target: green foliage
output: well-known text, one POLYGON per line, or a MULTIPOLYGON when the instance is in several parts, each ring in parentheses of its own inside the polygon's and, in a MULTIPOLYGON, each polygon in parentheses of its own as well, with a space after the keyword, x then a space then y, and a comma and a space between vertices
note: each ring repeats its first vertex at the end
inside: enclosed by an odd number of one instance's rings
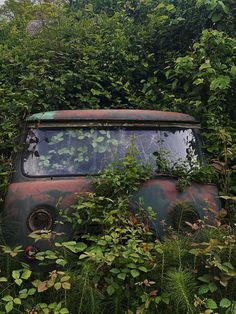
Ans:
MULTIPOLYGON (((90 313, 108 312, 123 313, 126 309, 130 313, 176 313, 176 302, 180 311, 209 314, 215 311, 228 314, 236 311, 235 259, 236 261, 234 224, 236 220, 235 209, 236 175, 235 109, 236 85, 236 46, 235 1, 231 0, 119 1, 108 0, 70 1, 64 4, 59 1, 34 4, 30 1, 7 0, 0 10, 0 121, 0 203, 3 199, 14 163, 12 157, 20 148, 18 139, 24 126, 24 119, 30 113, 48 110, 95 108, 121 108, 154 109, 189 113, 201 121, 206 150, 214 167, 219 174, 218 182, 228 214, 219 224, 218 228, 203 227, 198 237, 183 238, 175 234, 161 242, 154 239, 147 225, 153 212, 143 210, 141 204, 136 214, 128 211, 130 196, 148 176, 146 170, 137 167, 132 158, 126 160, 121 173, 119 167, 111 166, 96 183, 95 193, 84 199, 78 200, 71 222, 76 228, 87 217, 87 224, 82 225, 85 237, 76 241, 57 243, 57 252, 38 252, 37 259, 45 263, 52 261, 65 269, 65 273, 53 272, 44 280, 24 267, 16 266, 15 255, 21 254, 21 248, 4 248, 1 258, 0 297, 0 312, 56 313, 75 313, 78 309, 74 300, 79 299, 79 312, 89 313, 86 303, 90 305, 90 313), (30 31, 30 20, 39 20, 39 26, 30 31), (193 282, 199 286, 193 303, 193 282), (102 233, 94 236, 91 223, 102 233), (176 281, 176 288, 171 284, 170 277, 176 281)), ((180 168, 175 170, 180 178, 178 187, 183 188, 192 180, 212 181, 211 168, 196 168, 190 173, 180 168)))
POLYGON ((212 166, 207 164, 199 164, 199 162, 192 160, 191 155, 189 160, 182 161, 182 160, 177 161, 170 166, 165 156, 160 156, 158 152, 156 155, 156 162, 158 170, 161 174, 165 174, 173 177, 177 177, 177 187, 181 192, 194 181, 201 183, 215 183, 217 180, 217 174, 214 170, 212 166))
MULTIPOLYGON (((229 148, 232 152, 227 167, 235 165, 235 144, 234 127, 232 123, 235 119, 235 35, 236 31, 234 15, 235 9, 235 1, 188 1, 184 0, 168 1, 114 1, 108 0, 70 1, 64 5, 60 2, 41 2, 33 5, 30 1, 8 0, 0 11, 0 69, 0 94, 1 98, 0 113, 1 123, 0 136, 0 155, 2 159, 0 173, 2 195, 7 182, 7 175, 11 167, 10 157, 18 148, 15 143, 23 127, 23 120, 28 113, 49 110, 92 108, 125 108, 156 109, 188 112, 200 119, 204 127, 209 128, 205 133, 208 152, 221 148, 220 139, 211 141, 218 134, 217 130, 224 130, 232 139, 229 148), (30 31, 29 23, 33 20, 41 21, 44 25, 30 31), (208 140, 211 129, 212 138, 208 140)), ((235 183, 235 172, 228 175, 235 183)), ((234 187, 231 192, 236 192, 234 187)))
POLYGON ((188 272, 180 270, 170 270, 167 274, 167 286, 168 292, 173 303, 176 304, 177 308, 177 312, 181 313, 182 312, 190 313, 194 313, 193 301, 195 284, 194 279, 190 272, 188 272))
MULTIPOLYGON (((7 174, 11 166, 9 157, 18 149, 15 144, 23 126, 21 121, 27 114, 48 109, 95 108, 136 108, 174 110, 187 112, 201 119, 204 127, 213 128, 212 136, 218 134, 215 130, 224 128, 232 138, 231 146, 233 151, 229 162, 231 166, 235 164, 235 136, 227 129, 235 117, 234 95, 235 87, 235 24, 233 16, 236 5, 231 1, 191 1, 179 0, 174 2, 138 1, 72 1, 64 6, 57 2, 33 4, 29 1, 19 1, 9 0, 1 9, 0 63, 1 71, 0 78, 1 82, 0 93, 1 97, 0 116, 2 121, 0 133, 0 154, 3 158, 0 171, 2 192, 7 183, 7 174), (26 29, 30 20, 47 20, 51 22, 31 33, 26 29)), ((208 140, 209 131, 205 133, 209 152, 217 145, 221 147, 219 141, 208 140)))
MULTIPOLYGON (((123 161, 112 165, 93 181, 93 192, 85 197, 79 197, 70 216, 64 211, 62 218, 73 225, 75 234, 73 240, 66 241, 56 237, 55 250, 36 253, 35 258, 45 268, 55 266, 60 268, 42 276, 28 269, 26 263, 21 266, 3 267, 0 279, 1 297, 0 310, 8 312, 21 311, 35 311, 39 313, 110 313, 111 309, 115 313, 194 313, 213 313, 216 308, 219 313, 231 313, 235 308, 236 242, 233 226, 225 226, 223 220, 218 217, 218 227, 203 224, 192 232, 186 238, 180 231, 170 233, 168 237, 161 241, 156 239, 150 228, 150 222, 156 218, 151 208, 143 209, 141 199, 134 212, 130 203, 132 196, 143 182, 148 179, 149 170, 136 162, 135 153, 125 157, 123 161)), ((11 256, 14 262, 17 254, 21 254, 21 247, 11 249, 2 245, 2 254, 11 256)), ((51 238, 51 231, 35 231, 31 235, 36 241, 51 238)))

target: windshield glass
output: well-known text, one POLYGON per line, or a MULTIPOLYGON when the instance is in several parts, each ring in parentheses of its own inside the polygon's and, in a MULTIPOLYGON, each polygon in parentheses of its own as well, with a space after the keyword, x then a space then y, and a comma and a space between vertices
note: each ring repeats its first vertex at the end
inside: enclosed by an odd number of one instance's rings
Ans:
POLYGON ((52 176, 75 175, 82 175, 95 174, 107 167, 111 162, 120 160, 134 148, 137 154, 137 158, 141 163, 151 165, 154 171, 158 172, 157 162, 156 164, 157 156, 166 159, 170 168, 177 161, 197 162, 200 158, 199 142, 194 130, 183 128, 136 129, 128 128, 113 128, 51 128, 29 129, 26 140, 23 162, 23 170, 25 175, 32 176, 52 176))

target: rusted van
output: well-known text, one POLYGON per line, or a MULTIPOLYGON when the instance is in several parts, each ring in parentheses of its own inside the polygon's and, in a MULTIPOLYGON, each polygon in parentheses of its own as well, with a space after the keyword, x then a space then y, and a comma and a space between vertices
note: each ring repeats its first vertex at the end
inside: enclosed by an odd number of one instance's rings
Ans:
POLYGON ((36 242, 27 235, 33 231, 42 230, 71 233, 67 226, 55 223, 59 218, 59 210, 70 207, 75 201, 76 193, 85 194, 91 190, 91 176, 96 175, 113 161, 122 159, 133 145, 137 152, 137 159, 141 162, 153 166, 153 176, 140 189, 135 197, 143 197, 144 206, 150 206, 157 214, 157 219, 154 223, 155 232, 159 238, 163 235, 163 225, 167 224, 176 229, 179 206, 181 202, 189 205, 183 214, 183 221, 193 222, 206 216, 208 220, 212 221, 211 215, 205 208, 211 208, 211 212, 219 210, 220 205, 217 188, 212 184, 199 184, 194 182, 181 192, 176 187, 176 178, 159 173, 156 161, 156 154, 164 155, 170 166, 179 160, 186 161, 203 162, 204 158, 199 132, 200 125, 194 118, 188 115, 174 112, 163 112, 151 110, 67 110, 34 114, 27 119, 25 133, 23 137, 24 148, 19 154, 16 160, 15 169, 6 199, 3 215, 3 230, 6 241, 10 246, 22 245, 26 255, 30 256, 32 251, 41 250, 50 244, 43 241, 36 242))

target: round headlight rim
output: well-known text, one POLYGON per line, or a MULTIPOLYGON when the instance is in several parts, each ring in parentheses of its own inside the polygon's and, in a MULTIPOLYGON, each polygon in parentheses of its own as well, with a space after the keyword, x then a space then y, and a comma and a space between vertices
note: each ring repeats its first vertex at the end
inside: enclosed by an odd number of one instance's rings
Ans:
POLYGON ((189 226, 185 223, 186 221, 192 224, 197 222, 201 217, 199 211, 195 208, 193 204, 187 202, 183 202, 176 205, 173 209, 171 214, 172 218, 172 223, 171 223, 174 229, 178 232, 193 232, 193 231, 190 226, 189 226), (181 222, 180 219, 180 215, 181 217, 181 222), (188 218, 192 217, 191 218, 191 219, 188 218))
POLYGON ((28 227, 31 232, 33 232, 41 230, 51 230, 53 225, 53 218, 52 213, 49 207, 44 206, 40 206, 31 211, 31 212, 28 217, 27 222, 28 227), (48 220, 46 227, 40 228, 36 226, 33 223, 33 221, 34 217, 38 214, 45 214, 43 215, 47 216, 48 220))

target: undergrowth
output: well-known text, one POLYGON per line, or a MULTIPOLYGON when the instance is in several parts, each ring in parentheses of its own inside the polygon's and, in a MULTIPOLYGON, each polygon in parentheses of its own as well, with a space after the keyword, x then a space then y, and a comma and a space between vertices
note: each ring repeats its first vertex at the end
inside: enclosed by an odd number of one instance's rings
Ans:
MULTIPOLYGON (((156 215, 151 208, 145 209, 141 200, 134 212, 130 204, 130 200, 141 184, 149 178, 150 173, 148 168, 138 164, 134 156, 128 155, 122 162, 110 165, 99 177, 93 180, 94 192, 84 197, 79 196, 70 217, 65 210, 62 214, 62 221, 72 223, 74 234, 74 240, 64 242, 58 238, 55 243, 55 250, 36 253, 35 257, 44 272, 40 273, 30 270, 28 265, 16 260, 16 256, 21 256, 21 248, 11 249, 2 245, 2 255, 8 259, 8 267, 1 266, 0 289, 0 313, 69 313, 75 314, 100 313, 130 314, 153 313, 225 313, 230 314, 235 313, 236 303, 236 273, 235 268, 236 252, 234 226, 225 223, 223 218, 217 217, 217 226, 209 226, 203 223, 187 237, 177 231, 172 230, 167 238, 160 240, 155 237, 150 227, 150 222, 154 220, 156 215), (46 274, 46 268, 53 262, 55 270, 46 274), (81 228, 87 232, 78 233, 81 228)), ((39 241, 44 235, 38 231, 31 235, 39 241)))

